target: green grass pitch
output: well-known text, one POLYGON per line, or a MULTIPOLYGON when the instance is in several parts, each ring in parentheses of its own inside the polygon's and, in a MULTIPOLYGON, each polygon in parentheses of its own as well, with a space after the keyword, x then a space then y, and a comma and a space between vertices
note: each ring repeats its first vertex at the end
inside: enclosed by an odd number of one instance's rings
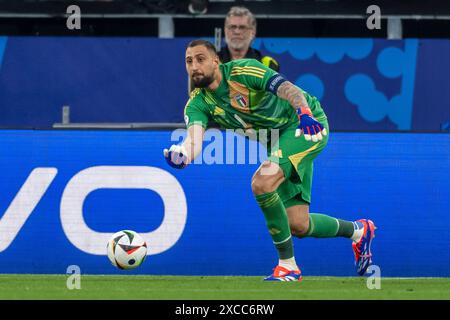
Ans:
POLYGON ((312 299, 316 300, 387 299, 405 299, 409 300, 419 299, 450 300, 450 278, 381 278, 381 289, 368 289, 366 285, 367 277, 304 277, 303 282, 284 282, 270 283, 262 281, 262 277, 248 276, 148 276, 128 275, 124 276, 112 275, 81 275, 80 284, 81 288, 69 290, 66 284, 70 275, 28 275, 4 274, 0 277, 0 299, 5 300, 32 300, 48 299, 91 300, 101 299, 166 300, 304 300, 312 299))

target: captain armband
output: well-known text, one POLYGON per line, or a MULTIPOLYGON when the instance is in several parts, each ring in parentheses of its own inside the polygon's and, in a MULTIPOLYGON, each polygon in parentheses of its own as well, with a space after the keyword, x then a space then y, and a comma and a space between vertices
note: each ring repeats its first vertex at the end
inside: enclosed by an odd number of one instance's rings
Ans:
POLYGON ((277 91, 279 86, 286 81, 289 81, 283 77, 283 76, 279 74, 275 74, 269 79, 266 86, 266 90, 271 92, 275 95, 277 95, 277 91))

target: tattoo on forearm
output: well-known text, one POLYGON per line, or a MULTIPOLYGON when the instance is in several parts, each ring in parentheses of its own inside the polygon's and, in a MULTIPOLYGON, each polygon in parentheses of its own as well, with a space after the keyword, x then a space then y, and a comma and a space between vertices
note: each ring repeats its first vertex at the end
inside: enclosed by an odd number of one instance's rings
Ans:
POLYGON ((290 82, 286 81, 280 85, 277 91, 277 96, 288 101, 294 108, 304 107, 308 107, 307 101, 306 100, 302 92, 290 82))

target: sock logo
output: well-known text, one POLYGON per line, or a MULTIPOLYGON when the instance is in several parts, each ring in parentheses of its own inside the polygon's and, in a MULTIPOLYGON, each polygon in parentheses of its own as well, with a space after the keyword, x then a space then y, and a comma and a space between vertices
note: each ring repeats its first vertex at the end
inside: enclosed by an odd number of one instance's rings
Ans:
POLYGON ((280 233, 280 230, 279 230, 275 228, 271 228, 270 230, 269 228, 269 232, 271 235, 275 235, 280 233))

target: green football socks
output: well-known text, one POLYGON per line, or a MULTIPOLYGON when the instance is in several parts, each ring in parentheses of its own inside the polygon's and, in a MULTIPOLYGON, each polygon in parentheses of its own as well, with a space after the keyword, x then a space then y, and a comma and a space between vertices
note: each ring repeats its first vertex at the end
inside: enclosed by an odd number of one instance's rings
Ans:
POLYGON ((272 237, 273 242, 278 252, 279 259, 288 259, 294 257, 293 243, 290 230, 287 213, 283 203, 276 191, 255 196, 257 203, 263 212, 268 230, 272 237))
MULTIPOLYGON (((278 252, 279 259, 288 259, 294 257, 293 243, 287 214, 283 203, 277 192, 276 191, 254 196, 264 215, 267 227, 272 238, 274 244, 278 252)), ((309 213, 309 227, 307 232, 299 238, 311 237, 320 238, 345 237, 350 239, 354 233, 355 229, 353 222, 339 219, 322 214, 314 213, 309 213)))
POLYGON ((354 230, 354 226, 352 222, 344 220, 334 218, 326 215, 314 213, 309 213, 309 227, 307 233, 301 237, 329 238, 332 237, 344 237, 348 238, 352 237, 354 230))

